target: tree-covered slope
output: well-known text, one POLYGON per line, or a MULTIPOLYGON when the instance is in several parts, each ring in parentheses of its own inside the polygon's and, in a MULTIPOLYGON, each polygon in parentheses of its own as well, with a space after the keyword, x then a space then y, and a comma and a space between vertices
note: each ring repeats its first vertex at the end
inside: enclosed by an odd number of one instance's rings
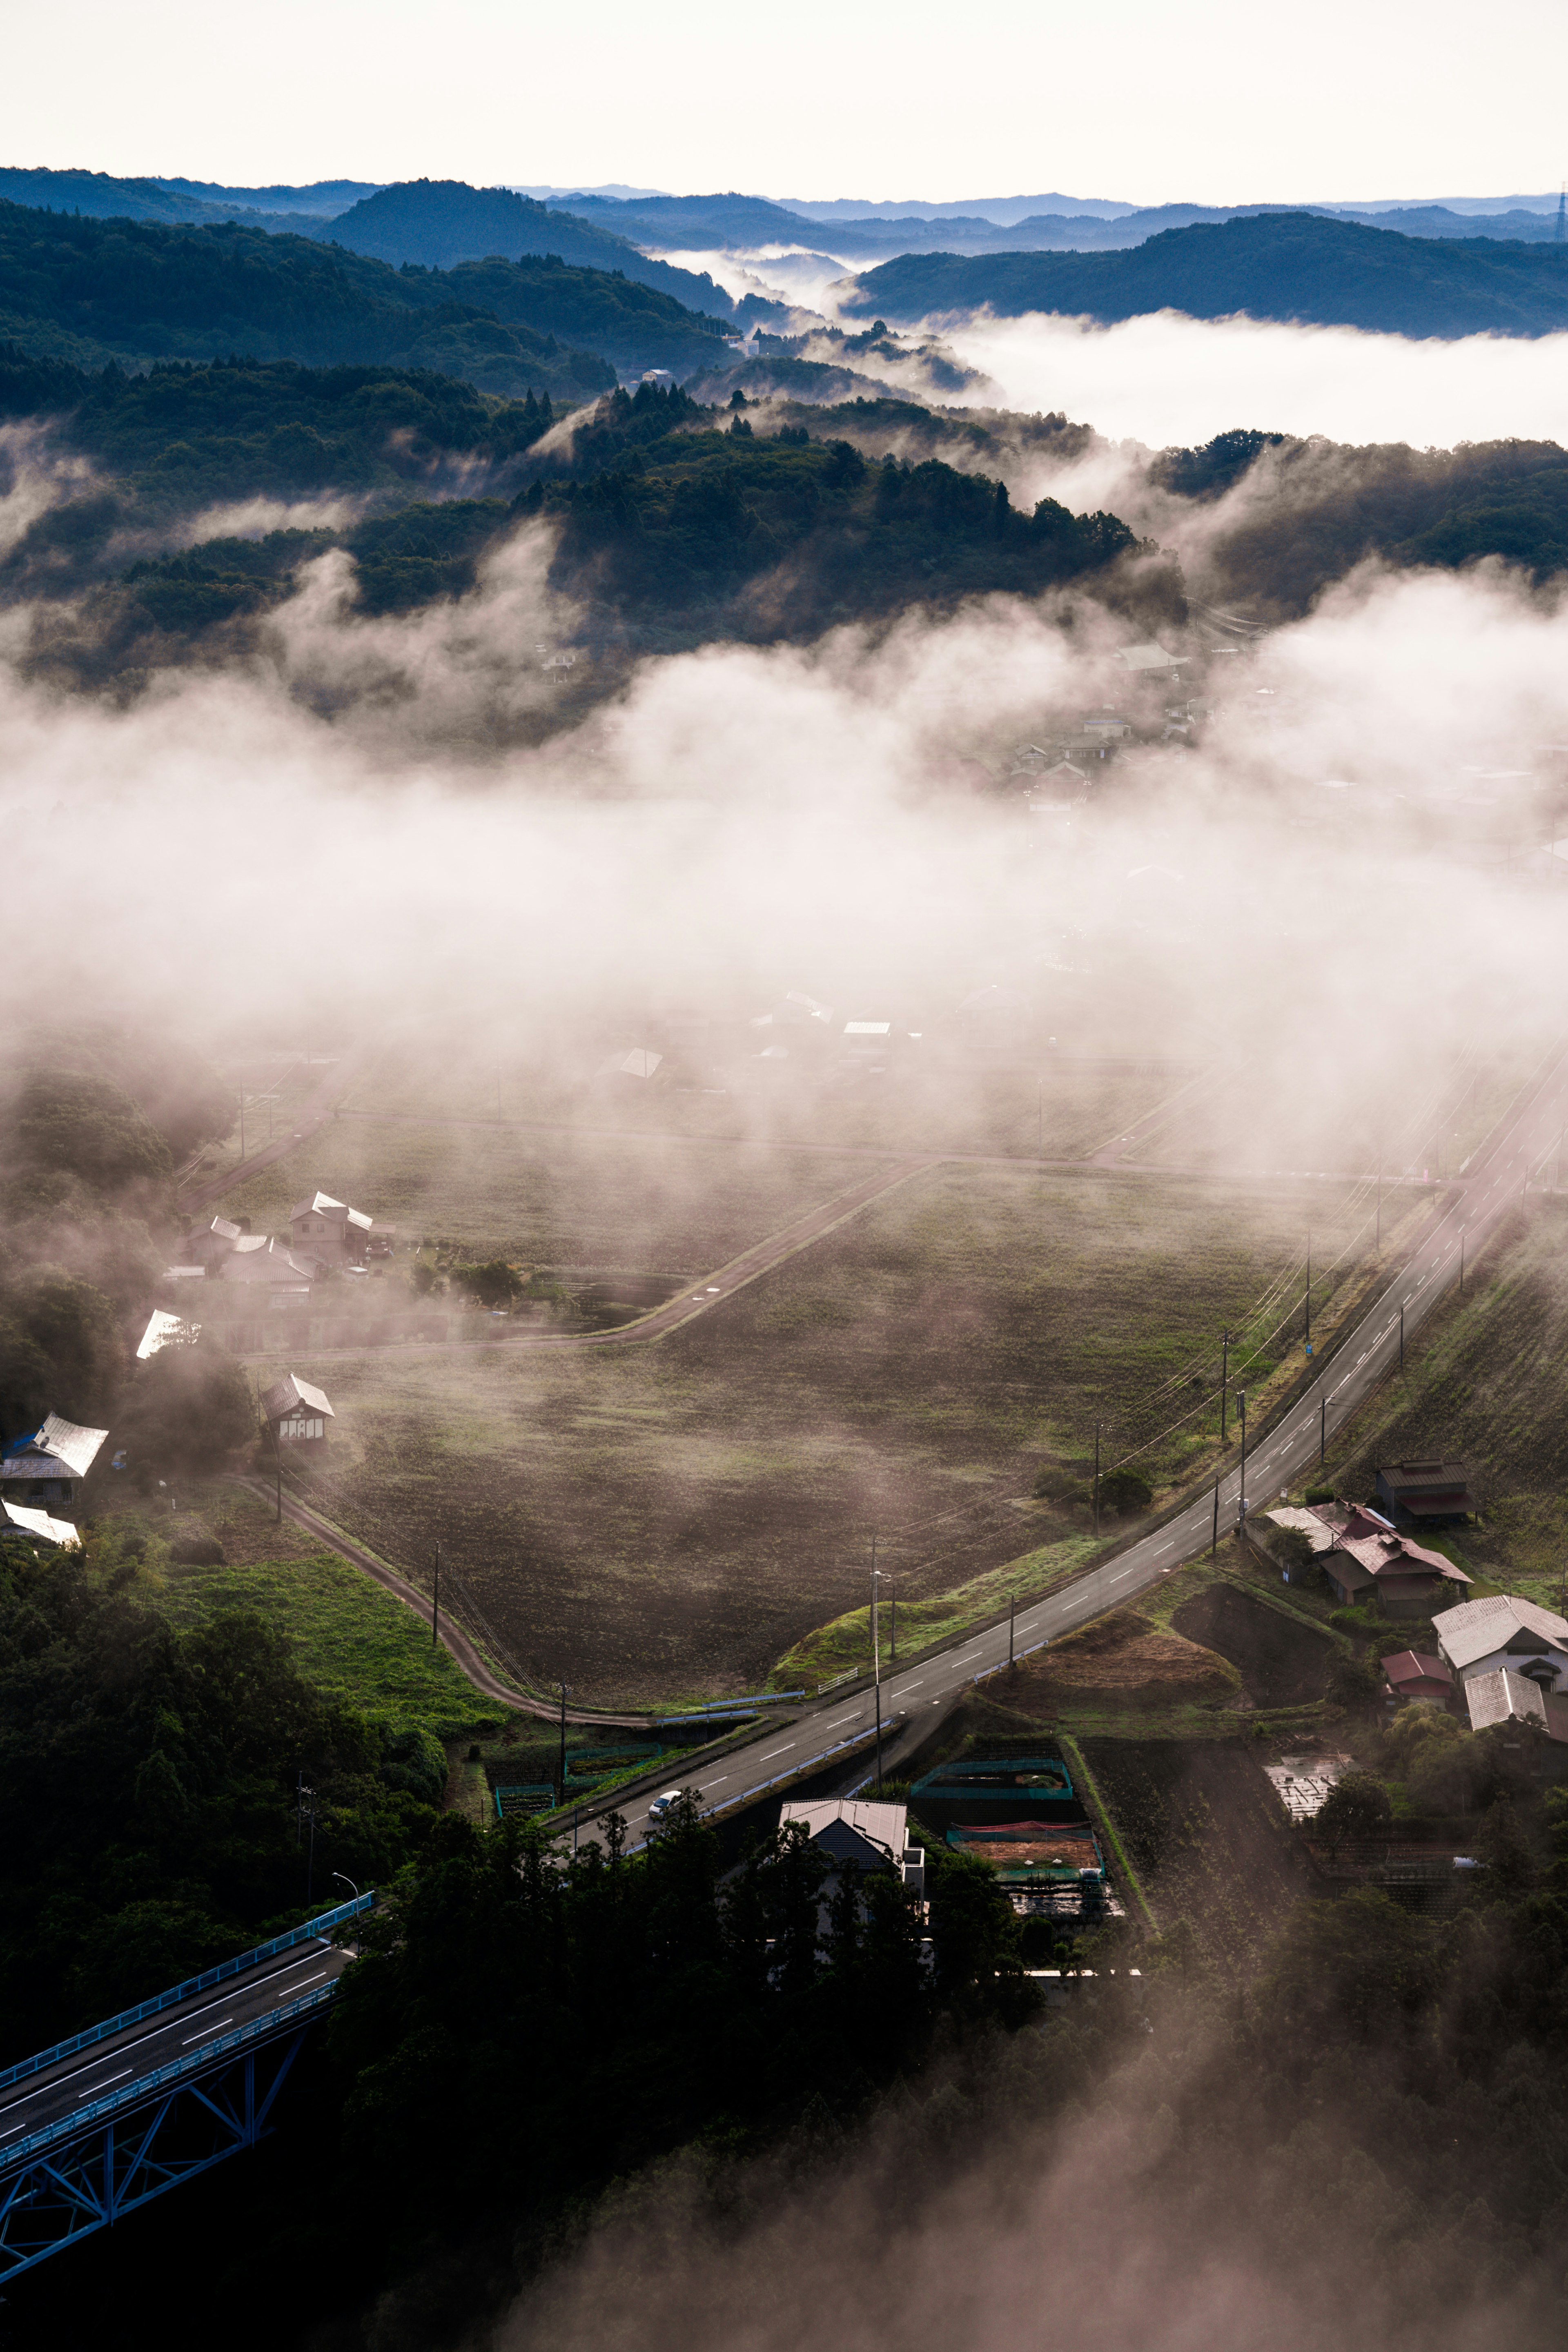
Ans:
POLYGON ((479 189, 462 182, 421 180, 391 184, 361 200, 319 233, 354 252, 400 266, 410 261, 446 270, 466 260, 552 255, 580 267, 623 274, 689 307, 727 320, 732 310, 730 299, 708 275, 693 273, 647 258, 628 238, 596 222, 558 210, 504 188, 479 189))
POLYGON ((218 358, 237 351, 264 360, 434 367, 517 395, 543 383, 559 395, 604 389, 613 369, 690 366, 711 355, 721 329, 654 289, 604 271, 531 260, 469 265, 455 272, 393 267, 310 238, 234 226, 185 228, 146 222, 79 218, 0 204, 0 331, 31 353, 86 364, 218 358), (550 337, 570 344, 553 362, 553 377, 541 373, 550 337))
POLYGON ((1245 313, 1255 318, 1354 327, 1415 337, 1451 338, 1482 332, 1533 337, 1568 328, 1568 247, 1476 239, 1424 239, 1305 215, 1268 215, 1162 233, 1129 252, 1089 254, 909 255, 863 273, 847 309, 899 321, 987 307, 1004 316, 1059 311, 1110 322, 1169 308, 1203 320, 1245 313))

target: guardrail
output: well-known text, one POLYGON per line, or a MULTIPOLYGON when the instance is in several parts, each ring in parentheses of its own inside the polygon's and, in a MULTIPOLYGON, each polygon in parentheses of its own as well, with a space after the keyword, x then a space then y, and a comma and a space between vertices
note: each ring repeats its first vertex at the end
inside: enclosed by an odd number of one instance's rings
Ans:
MULTIPOLYGON (((700 1818, 710 1818, 736 1806, 749 1803, 785 1782, 795 1780, 846 1749, 857 1747, 876 1737, 876 1727, 865 1727, 807 1759, 804 1759, 782 1773, 720 1803, 701 1809, 700 1818)), ((883 1728, 886 1737, 893 1725, 904 1726, 909 1720, 907 1713, 901 1712, 889 1717, 883 1728)), ((627 1849, 631 1853, 642 1852, 648 1842, 646 1838, 637 1846, 627 1849)))
POLYGON ((373 1906, 376 1896, 374 1889, 252 1950, 223 1963, 81 2033, 0 2072, 0 2087, 4 2087, 115 2034, 252 1967, 304 1941, 321 1937, 331 1928, 373 1906))
POLYGON ((816 1687, 816 1696, 821 1696, 848 1681, 858 1679, 869 1670, 863 1666, 854 1666, 819 1684, 816 1687))
POLYGON ((1013 1658, 1000 1661, 994 1665, 983 1669, 971 1678, 972 1686, 999 1673, 1009 1671, 1013 1665, 1049 1645, 1049 1636, 1016 1652, 1013 1658))
POLYGON ((75 2137, 113 2112, 127 2107, 207 2067, 218 2057, 237 2053, 243 2047, 268 2039, 306 2012, 324 2005, 338 1990, 335 1980, 282 2008, 271 2011, 194 2052, 126 2084, 115 2092, 44 2126, 5 2148, 0 2156, 0 2167, 8 2173, 46 2148, 75 2137))

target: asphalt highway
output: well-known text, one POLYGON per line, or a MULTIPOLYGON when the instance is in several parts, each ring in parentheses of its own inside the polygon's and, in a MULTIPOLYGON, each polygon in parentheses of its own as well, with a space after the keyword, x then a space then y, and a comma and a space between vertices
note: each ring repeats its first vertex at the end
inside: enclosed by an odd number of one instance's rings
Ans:
MULTIPOLYGON (((1568 1055, 1559 1054, 1524 1107, 1511 1114, 1459 1184, 1448 1186, 1449 1208, 1315 1380, 1247 1454, 1247 1508, 1265 1508, 1318 1459, 1321 1434, 1336 1434, 1399 1361, 1401 1307, 1407 1343, 1435 1305, 1459 1279, 1462 1252, 1471 1265, 1490 1228, 1523 1194, 1528 1176, 1555 1145, 1568 1116, 1568 1055)), ((1018 1612, 1013 1633, 1019 1655, 1114 1608, 1209 1549, 1215 1526, 1212 1486, 1201 1498, 1091 1572, 1018 1612)), ((837 1701, 830 1697, 778 1726, 774 1735, 724 1760, 700 1783, 702 1811, 716 1811, 754 1796, 779 1775, 804 1771, 874 1724, 875 1695, 863 1687, 837 1701)), ((949 1705, 964 1686, 1007 1663, 1009 1631, 1004 1623, 881 1679, 883 1722, 949 1705)), ((1219 1481, 1220 1533, 1235 1528, 1242 1502, 1240 1453, 1219 1481)), ((647 1804, 655 1790, 623 1808, 632 1848, 648 1835, 647 1804)))
POLYGON ((80 2111, 99 2097, 133 2089, 137 2080, 189 2055, 218 2037, 334 1979, 350 1962, 352 1954, 318 1937, 266 1960, 87 2048, 75 2050, 52 2065, 0 2088, 0 2166, 5 2162, 7 2145, 80 2111))

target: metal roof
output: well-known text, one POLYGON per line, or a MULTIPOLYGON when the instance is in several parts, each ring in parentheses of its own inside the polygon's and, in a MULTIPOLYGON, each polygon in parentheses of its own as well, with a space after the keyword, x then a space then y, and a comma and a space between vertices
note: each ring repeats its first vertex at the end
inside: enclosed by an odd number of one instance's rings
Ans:
POLYGON ((170 1342, 196 1338, 202 1326, 187 1322, 184 1318, 163 1310, 153 1309, 136 1351, 138 1360, 146 1360, 170 1342))
POLYGON ((1449 1670, 1438 1657, 1406 1650, 1383 1658, 1380 1662, 1384 1676, 1396 1687, 1402 1683, 1423 1679, 1434 1681, 1451 1686, 1453 1678, 1449 1670))
POLYGON ((294 1411, 303 1410, 330 1418, 336 1417, 324 1391, 292 1373, 286 1373, 270 1385, 264 1393, 261 1401, 264 1416, 269 1420, 280 1420, 294 1411))
POLYGON ((1547 1646, 1568 1652, 1568 1620, 1525 1599, 1509 1595, 1496 1595, 1464 1603, 1442 1612, 1436 1630, 1443 1656, 1459 1670, 1492 1652, 1505 1649, 1512 1636, 1521 1633, 1536 1635, 1547 1646))
POLYGON ((906 1844, 907 1810, 904 1804, 845 1799, 831 1799, 801 1804, 785 1801, 783 1819, 805 1822, 814 1841, 821 1838, 824 1832, 840 1823, 846 1826, 869 1844, 897 1861, 900 1859, 906 1844))
POLYGON ((80 1544, 79 1531, 71 1523, 57 1519, 43 1510, 17 1506, 0 1498, 0 1514, 4 1514, 4 1521, 20 1532, 58 1548, 68 1549, 80 1544))
POLYGON ((86 1475, 109 1433, 72 1423, 51 1412, 36 1431, 10 1444, 0 1474, 7 1476, 59 1475, 60 1467, 78 1478, 86 1475), (41 1461, 59 1465, 53 1471, 27 1466, 41 1461))
POLYGON ((310 1213, 325 1214, 333 1210, 341 1210, 348 1214, 346 1203, 319 1191, 289 1211, 289 1223, 310 1213))
POLYGON ((1502 1668, 1471 1679, 1463 1685, 1472 1731, 1511 1720, 1538 1722, 1544 1730, 1547 1725, 1544 1697, 1539 1686, 1527 1677, 1502 1668))

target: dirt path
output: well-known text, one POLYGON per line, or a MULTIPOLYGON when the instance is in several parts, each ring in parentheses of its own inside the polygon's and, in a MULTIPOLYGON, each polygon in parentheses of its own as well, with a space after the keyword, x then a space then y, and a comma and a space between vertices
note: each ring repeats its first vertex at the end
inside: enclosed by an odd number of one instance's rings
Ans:
MULTIPOLYGON (((412 1610, 428 1626, 432 1621, 431 1601, 408 1580, 310 1507, 286 1493, 279 1503, 283 1517, 368 1575, 388 1593, 412 1610)), ((437 1628, 437 1637, 478 1691, 512 1710, 559 1722, 560 1707, 521 1693, 497 1679, 468 1636, 445 1614, 437 1628)), ((567 1708, 567 1722, 637 1727, 647 1719, 639 1716, 615 1716, 567 1708)), ((241 1476, 236 1480, 268 1503, 277 1497, 263 1482, 241 1476)))

